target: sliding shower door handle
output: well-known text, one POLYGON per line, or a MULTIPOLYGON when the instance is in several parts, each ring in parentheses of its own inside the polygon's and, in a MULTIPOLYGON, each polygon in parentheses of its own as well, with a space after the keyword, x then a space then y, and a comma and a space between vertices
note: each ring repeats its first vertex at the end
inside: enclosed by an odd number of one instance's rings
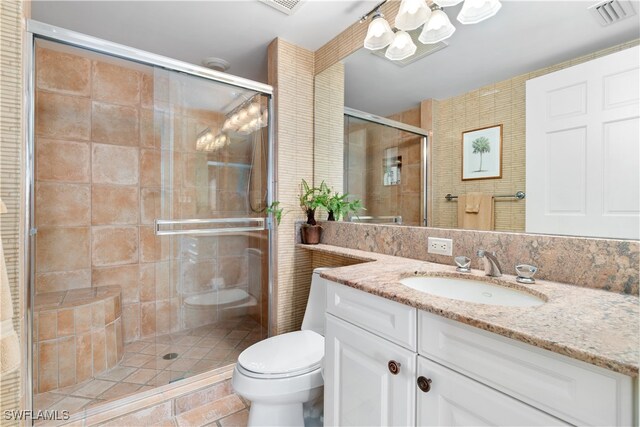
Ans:
POLYGON ((253 218, 249 217, 247 218, 222 218, 200 219, 167 220, 155 219, 155 234, 160 236, 167 235, 215 235, 259 231, 267 230, 267 223, 263 217, 253 218), (224 225, 233 224, 241 224, 243 223, 254 223, 254 225, 237 227, 224 227, 224 225), (201 228, 197 226, 210 225, 222 225, 222 227, 201 228), (162 226, 180 226, 180 229, 163 229, 162 226), (186 226, 191 226, 188 228, 183 228, 186 226))

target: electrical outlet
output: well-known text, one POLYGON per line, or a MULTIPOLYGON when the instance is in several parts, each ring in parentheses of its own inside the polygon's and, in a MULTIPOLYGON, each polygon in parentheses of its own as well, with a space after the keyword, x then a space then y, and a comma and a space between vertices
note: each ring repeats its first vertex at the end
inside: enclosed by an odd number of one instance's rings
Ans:
POLYGON ((432 237, 428 237, 428 253, 452 256, 452 239, 438 238, 432 237))

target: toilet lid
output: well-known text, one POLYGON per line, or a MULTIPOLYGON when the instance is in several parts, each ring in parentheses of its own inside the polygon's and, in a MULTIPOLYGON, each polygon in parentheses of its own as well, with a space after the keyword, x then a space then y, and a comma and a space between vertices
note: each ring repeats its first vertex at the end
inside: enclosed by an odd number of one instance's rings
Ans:
POLYGON ((312 371, 320 366, 324 353, 324 337, 317 333, 309 330, 288 333, 272 337, 257 343, 244 350, 239 356, 238 361, 239 365, 246 370, 257 374, 273 376, 278 375, 290 376, 312 371))

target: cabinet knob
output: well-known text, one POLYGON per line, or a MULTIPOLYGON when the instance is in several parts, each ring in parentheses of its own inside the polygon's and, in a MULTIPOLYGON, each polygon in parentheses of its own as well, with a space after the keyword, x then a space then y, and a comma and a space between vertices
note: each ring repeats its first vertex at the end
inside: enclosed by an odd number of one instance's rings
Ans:
POLYGON ((388 368, 390 372, 394 375, 397 375, 400 371, 401 364, 400 363, 393 360, 392 360, 388 362, 388 368))
POLYGON ((431 387, 432 380, 423 376, 419 376, 417 380, 417 384, 421 391, 422 391, 426 393, 430 391, 431 387))

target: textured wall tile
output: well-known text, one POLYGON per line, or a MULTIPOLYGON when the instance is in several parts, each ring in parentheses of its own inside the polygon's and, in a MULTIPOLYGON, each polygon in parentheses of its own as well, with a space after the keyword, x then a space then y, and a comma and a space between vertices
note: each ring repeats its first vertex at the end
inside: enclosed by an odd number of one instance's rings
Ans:
POLYGON ((79 382, 83 381, 91 377, 93 373, 92 341, 91 337, 91 333, 87 333, 76 336, 76 381, 79 382))
POLYGON ((53 292, 74 289, 85 288, 90 286, 91 278, 91 272, 88 268, 83 270, 64 271, 45 273, 40 273, 36 274, 36 293, 53 292))
POLYGON ((137 224, 139 215, 138 187, 133 187, 102 185, 93 185, 91 197, 91 221, 93 225, 137 224))
POLYGON ((92 122, 91 131, 92 141, 109 144, 133 146, 137 147, 139 143, 139 112, 138 108, 93 102, 92 107, 92 122))
POLYGON ((138 149, 130 147, 123 147, 101 144, 92 144, 92 175, 94 184, 107 184, 134 185, 138 184, 139 168, 139 158, 138 149))
POLYGON ((92 265, 96 267, 138 263, 138 232, 137 227, 126 226, 122 227, 110 226, 92 227, 92 265))
POLYGON ((105 332, 104 328, 92 332, 92 347, 93 369, 94 376, 100 373, 106 369, 106 359, 105 336, 105 332))
POLYGON ((100 101, 117 104, 137 106, 140 101, 141 79, 141 73, 132 69, 108 63, 97 61, 93 61, 93 80, 92 84, 93 88, 92 95, 93 99, 100 101))
POLYGON ((35 199, 36 197, 36 224, 38 227, 49 226, 79 226, 90 225, 91 200, 90 185, 81 184, 37 183, 36 186, 35 199))
POLYGON ((71 95, 88 96, 91 90, 90 81, 91 63, 89 59, 76 55, 56 51, 38 47, 36 53, 36 80, 37 88, 58 93, 71 95))
POLYGON ((75 364, 76 360, 76 340, 75 336, 70 336, 59 341, 59 387, 63 387, 75 384, 76 382, 76 368, 75 364))
POLYGON ((76 335, 79 335, 90 331, 92 326, 92 310, 90 305, 83 305, 85 306, 76 307, 74 312, 76 335))
POLYGON ((39 312, 38 321, 38 340, 41 341, 55 339, 57 335, 57 313, 56 309, 51 311, 43 311, 39 312))
POLYGON ((141 303, 140 306, 141 317, 140 326, 140 330, 141 336, 146 337, 155 335, 156 331, 156 302, 150 302, 148 303, 141 303))
POLYGON ((90 148, 88 143, 56 140, 51 140, 43 138, 37 138, 35 145, 36 147, 36 180, 88 183, 90 179, 90 148))
POLYGON ((140 224, 154 224, 154 220, 161 218, 161 210, 162 190, 158 188, 141 188, 140 193, 141 200, 140 207, 140 224))
POLYGON ((137 304, 125 305, 123 308, 123 313, 122 320, 124 339, 125 343, 131 342, 136 340, 140 338, 140 303, 135 303, 137 304))
POLYGON ((38 343, 38 362, 39 368, 38 377, 39 381, 38 388, 38 392, 42 393, 54 389, 58 387, 58 341, 47 341, 38 343))
POLYGON ((134 303, 139 301, 138 265, 127 265, 107 267, 97 268, 92 268, 91 280, 94 287, 98 286, 117 285, 121 287, 122 293, 122 300, 124 304, 134 303))
POLYGON ((75 334, 74 311, 73 309, 64 309, 58 311, 57 316, 57 333, 58 337, 70 336, 75 334))
POLYGON ((91 122, 91 103, 90 99, 44 92, 38 92, 36 98, 36 110, 35 114, 36 122, 36 135, 52 138, 75 140, 89 140, 90 136, 91 122))
POLYGON ((43 228, 38 231, 36 249, 36 268, 38 273, 57 271, 64 271, 79 270, 88 268, 90 264, 90 238, 89 227, 74 227, 72 228, 43 228))
POLYGON ((140 185, 143 187, 161 187, 161 152, 158 150, 152 150, 142 149, 140 153, 140 185))

